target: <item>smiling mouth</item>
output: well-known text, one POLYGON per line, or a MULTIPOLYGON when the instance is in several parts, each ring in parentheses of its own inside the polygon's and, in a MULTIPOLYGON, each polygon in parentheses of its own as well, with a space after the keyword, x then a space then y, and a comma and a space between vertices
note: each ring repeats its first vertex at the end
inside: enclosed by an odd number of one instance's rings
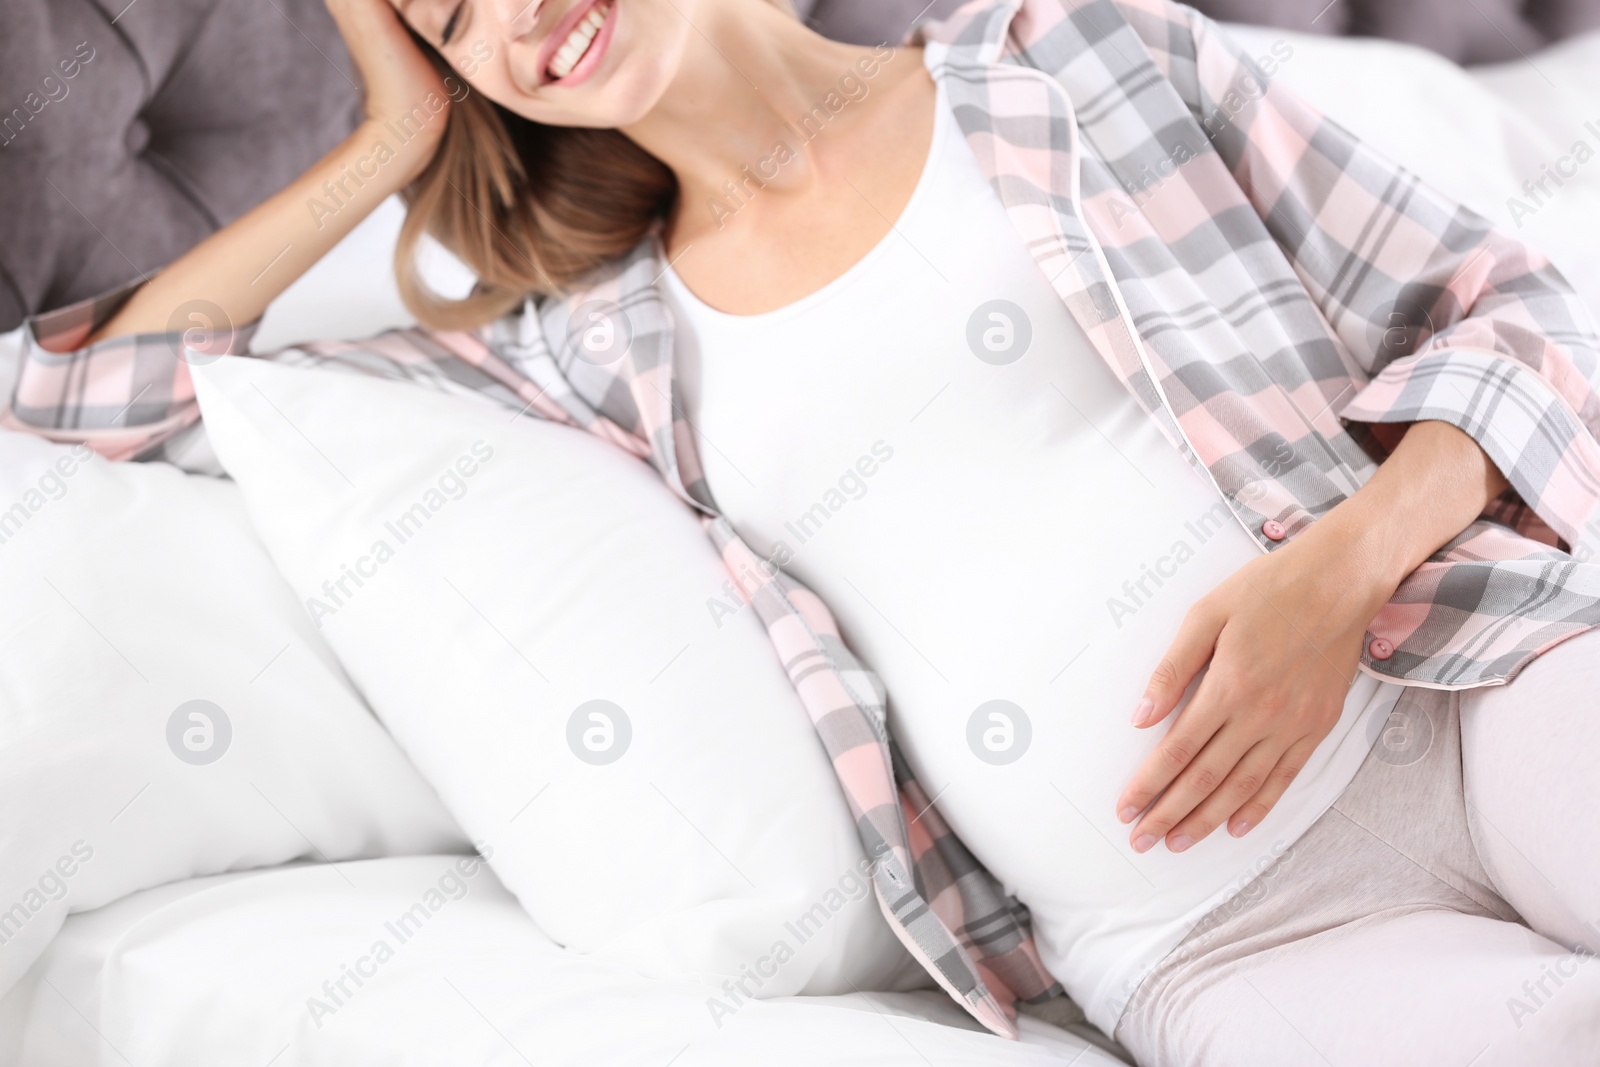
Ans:
POLYGON ((615 0, 600 0, 577 25, 556 52, 548 66, 548 75, 554 82, 569 76, 590 51, 602 28, 615 0))

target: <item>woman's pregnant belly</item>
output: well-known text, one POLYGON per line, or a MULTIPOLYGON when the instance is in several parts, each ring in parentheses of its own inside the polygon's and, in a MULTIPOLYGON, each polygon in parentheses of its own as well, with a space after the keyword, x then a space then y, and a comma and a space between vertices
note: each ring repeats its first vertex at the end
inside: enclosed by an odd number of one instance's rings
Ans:
POLYGON ((1135 730, 1130 715, 1190 605, 1260 552, 1209 482, 1188 464, 1104 367, 1064 383, 983 375, 948 393, 912 421, 876 424, 845 397, 830 400, 828 432, 768 457, 745 453, 737 474, 712 447, 701 450, 718 503, 756 551, 777 559, 833 609, 847 643, 886 684, 891 726, 929 795, 975 855, 1031 908, 1044 961, 1097 1022, 1109 1026, 1137 981, 1199 917, 1278 856, 1333 802, 1355 772, 1387 710, 1372 678, 1357 680, 1339 724, 1271 815, 1241 841, 1219 832, 1182 854, 1133 852, 1113 805, 1131 776, 1169 727, 1135 730))

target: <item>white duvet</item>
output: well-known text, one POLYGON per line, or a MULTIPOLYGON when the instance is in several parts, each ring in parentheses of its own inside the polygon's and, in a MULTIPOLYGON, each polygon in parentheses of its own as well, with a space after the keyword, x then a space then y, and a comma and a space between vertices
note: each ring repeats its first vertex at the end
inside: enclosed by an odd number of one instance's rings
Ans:
MULTIPOLYGON (((486 869, 440 886, 458 858, 428 856, 291 867, 193 880, 149 890, 71 918, 48 952, 0 1004, 0 1066, 156 1065, 557 1064, 687 1066, 707 1064, 1108 1064, 1117 1062, 1065 1031, 1025 1017, 1019 1045, 976 1031, 965 1013, 937 992, 792 998, 750 1003, 717 1025, 704 986, 639 978, 568 954, 545 937, 486 869), (402 932, 393 924, 406 912, 415 916, 402 932)), ((1327 40, 1242 27, 1235 32, 1254 54, 1286 35, 1295 48, 1280 77, 1326 112, 1433 183, 1542 249, 1600 313, 1600 35, 1573 41, 1527 60, 1468 73, 1419 50, 1383 42, 1327 40)), ((390 203, 273 307, 257 343, 269 348, 309 336, 353 335, 407 322, 388 276, 400 208, 390 203)), ((8 390, 13 361, 0 357, 0 386, 8 390)))
POLYGON ((51 1067, 121 1064, 136 1067, 296 1067, 522 1065, 545 1067, 772 1067, 858 1064, 864 1067, 1114 1065, 1118 1062, 1058 1028, 1024 1017, 1021 1044, 984 1033, 941 992, 869 993, 748 1002, 731 1017, 712 1018, 706 987, 641 978, 567 953, 543 935, 486 867, 461 878, 462 856, 423 856, 326 865, 315 864, 190 880, 133 895, 109 906, 74 916, 45 958, 0 1005, 0 1064, 51 1067))

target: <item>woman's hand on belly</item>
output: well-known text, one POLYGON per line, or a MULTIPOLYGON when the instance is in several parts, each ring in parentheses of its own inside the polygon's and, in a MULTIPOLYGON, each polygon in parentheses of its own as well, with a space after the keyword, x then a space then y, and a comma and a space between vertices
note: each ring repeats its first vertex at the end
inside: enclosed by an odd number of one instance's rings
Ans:
POLYGON ((1366 627, 1409 573, 1474 520, 1507 483, 1470 436, 1447 423, 1415 423, 1367 485, 1271 554, 1251 561, 1193 606, 1150 682, 1133 724, 1147 728, 1170 716, 1201 669, 1210 668, 1167 735, 1141 766, 1116 804, 1122 822, 1138 821, 1129 835, 1135 851, 1145 852, 1164 836, 1171 851, 1181 852, 1227 821, 1234 837, 1242 836, 1271 810, 1336 723, 1356 671, 1366 627))
POLYGON ((1234 836, 1241 836, 1273 807, 1341 716, 1345 697, 1356 671, 1366 626, 1388 594, 1372 580, 1356 560, 1332 558, 1304 537, 1270 555, 1252 560, 1192 607, 1151 681, 1134 723, 1150 727, 1169 715, 1201 668, 1210 668, 1168 734, 1139 769, 1117 804, 1124 823, 1145 811, 1130 835, 1135 851, 1145 852, 1165 835, 1169 850, 1179 853, 1229 819, 1234 836))

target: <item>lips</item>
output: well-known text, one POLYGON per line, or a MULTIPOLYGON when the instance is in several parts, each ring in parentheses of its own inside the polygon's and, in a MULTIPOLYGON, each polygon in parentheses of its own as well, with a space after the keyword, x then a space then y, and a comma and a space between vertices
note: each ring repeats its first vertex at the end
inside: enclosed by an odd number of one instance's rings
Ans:
POLYGON ((597 68, 610 39, 614 23, 614 8, 618 0, 587 0, 575 6, 554 29, 540 51, 541 85, 572 86, 582 82, 597 68))

